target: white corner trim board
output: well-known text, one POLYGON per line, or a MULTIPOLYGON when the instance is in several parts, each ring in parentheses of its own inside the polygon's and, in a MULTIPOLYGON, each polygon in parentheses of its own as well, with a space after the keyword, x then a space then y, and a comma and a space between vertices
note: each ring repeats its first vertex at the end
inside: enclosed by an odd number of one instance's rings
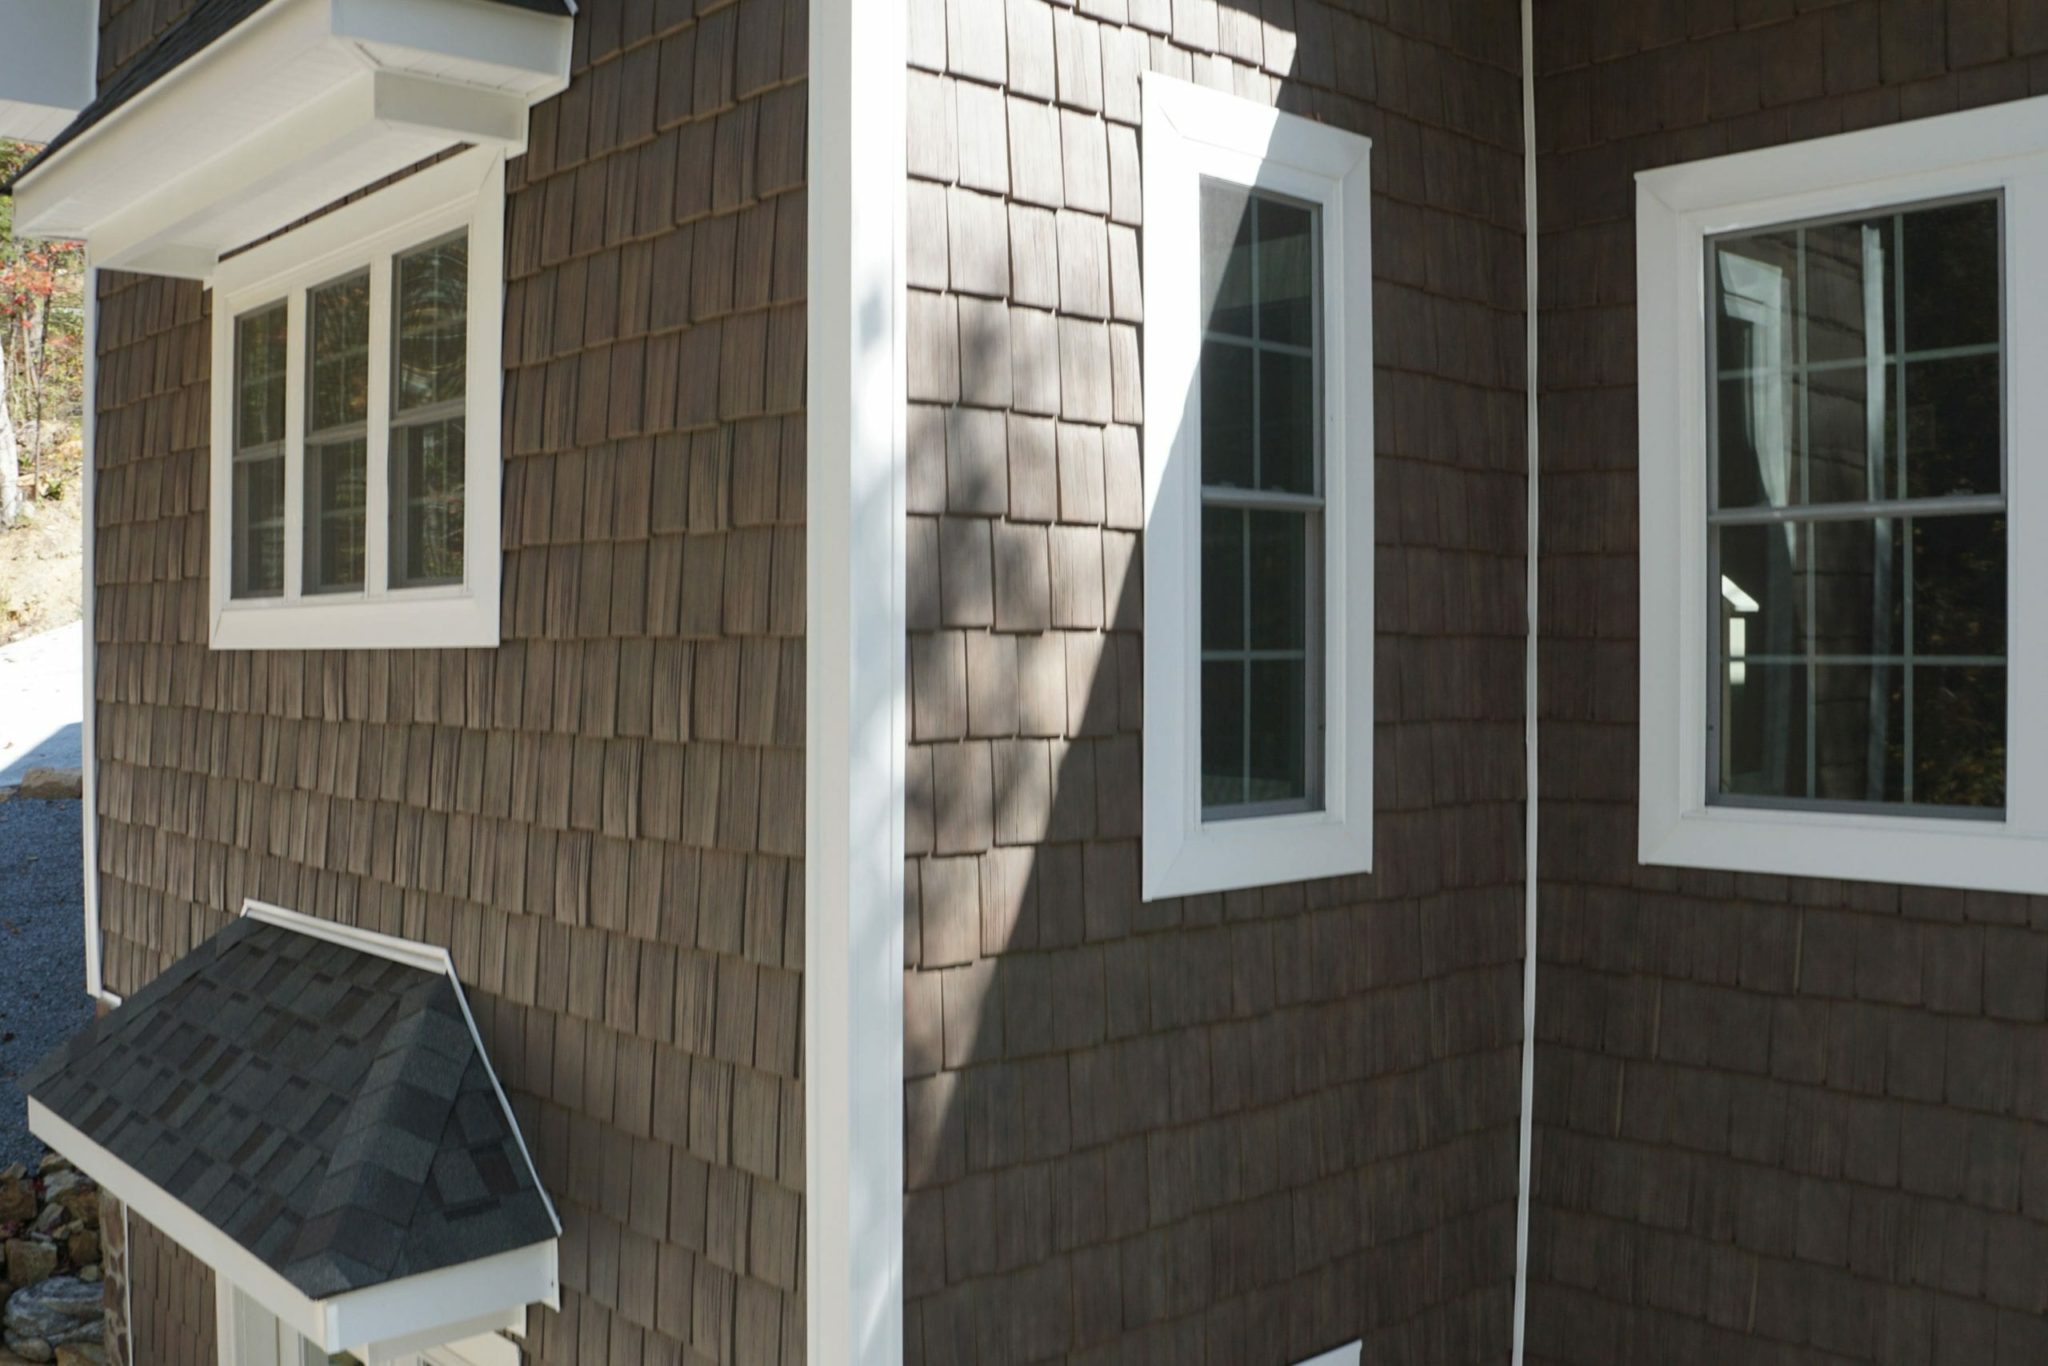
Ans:
POLYGON ((1145 534, 1142 895, 1152 899, 1368 872, 1373 862, 1374 397, 1369 139, 1260 104, 1150 72, 1143 77, 1144 241, 1145 534), (1202 569, 1201 385, 1197 382, 1202 351, 1200 197, 1204 179, 1263 190, 1311 205, 1319 211, 1322 487, 1321 674, 1324 732, 1315 760, 1323 778, 1319 809, 1205 820, 1201 777, 1200 604, 1202 569))
POLYGON ((110 1001, 104 978, 100 918, 101 887, 98 868, 97 651, 96 637, 97 609, 96 530, 97 508, 97 421, 99 306, 97 269, 88 265, 83 273, 83 393, 87 396, 81 416, 81 501, 83 694, 80 727, 81 755, 82 872, 86 989, 94 1001, 118 1006, 118 998, 110 1001))
POLYGON ((2024 893, 2048 893, 2048 713, 2031 702, 2048 676, 2048 620, 2033 612, 2008 612, 2007 807, 1998 820, 1847 811, 1739 808, 1710 802, 1707 755, 1709 663, 1705 252, 1709 236, 1968 194, 1999 193, 2004 203, 2007 434, 2008 598, 2016 603, 2048 576, 2048 479, 2019 445, 2048 428, 2048 389, 2025 378, 2048 368, 2048 98, 2036 98, 1641 173, 1637 183, 1641 575, 1639 854, 1643 863, 2024 893))
POLYGON ((806 1144, 805 1263, 807 1360, 814 1366, 899 1366, 904 1358, 903 931, 906 774, 907 500, 906 164, 907 20, 905 0, 812 0, 809 16, 807 441, 806 811, 804 1015, 806 1144))

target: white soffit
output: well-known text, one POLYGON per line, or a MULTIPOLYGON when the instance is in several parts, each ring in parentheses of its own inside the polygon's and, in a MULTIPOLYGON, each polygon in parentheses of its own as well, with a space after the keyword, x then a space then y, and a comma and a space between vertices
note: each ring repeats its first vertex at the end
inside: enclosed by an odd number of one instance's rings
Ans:
POLYGON ((84 240, 94 265, 204 279, 224 255, 450 147, 465 144, 523 151, 530 107, 567 86, 572 20, 488 0, 274 0, 31 169, 16 185, 16 229, 24 235, 84 240))
POLYGON ((0 137, 42 144, 52 139, 91 101, 94 93, 98 6, 81 0, 0 0, 0 69, 0 137))

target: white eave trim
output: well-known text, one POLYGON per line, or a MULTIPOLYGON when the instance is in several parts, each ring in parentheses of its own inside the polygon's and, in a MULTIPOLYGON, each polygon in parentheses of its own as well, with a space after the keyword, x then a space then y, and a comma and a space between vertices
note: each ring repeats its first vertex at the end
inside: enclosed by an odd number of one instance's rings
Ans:
POLYGON ((524 150, 531 106, 567 87, 572 21, 487 0, 274 0, 29 172, 15 187, 17 231, 27 236, 84 240, 95 265, 206 279, 222 256, 311 214, 346 195, 457 145, 490 146, 514 155, 524 150))
POLYGON ((559 1305, 558 1240, 551 1239, 489 1257, 322 1300, 312 1299, 215 1225, 31 1097, 28 1102, 30 1131, 72 1161, 110 1193, 298 1333, 333 1353, 364 1343, 402 1343, 446 1332, 445 1342, 473 1336, 487 1326, 501 1326, 532 1303, 559 1305))

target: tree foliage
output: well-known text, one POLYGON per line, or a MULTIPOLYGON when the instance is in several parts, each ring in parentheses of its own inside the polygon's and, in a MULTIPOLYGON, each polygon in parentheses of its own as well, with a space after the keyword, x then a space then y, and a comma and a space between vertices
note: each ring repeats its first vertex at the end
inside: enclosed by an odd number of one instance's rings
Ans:
MULTIPOLYGON (((43 465, 44 455, 82 418, 84 365, 83 250, 81 243, 23 240, 13 233, 13 199, 0 196, 0 367, 4 367, 6 403, 22 439, 27 496, 36 497, 55 482, 43 465)), ((0 183, 11 179, 37 150, 30 145, 0 139, 0 183)))

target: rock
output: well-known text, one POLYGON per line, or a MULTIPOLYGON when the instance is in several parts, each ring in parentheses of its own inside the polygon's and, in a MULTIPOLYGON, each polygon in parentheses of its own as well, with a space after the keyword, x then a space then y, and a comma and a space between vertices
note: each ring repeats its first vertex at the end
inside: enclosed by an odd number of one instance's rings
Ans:
POLYGON ((57 1151, 45 1152, 38 1165, 39 1174, 47 1175, 54 1172, 76 1170, 74 1164, 57 1151))
POLYGON ((101 1244, 98 1232, 82 1228, 71 1233, 66 1241, 65 1250, 72 1264, 79 1267, 98 1262, 101 1258, 101 1244))
POLYGON ((33 1219, 37 1211, 37 1198, 32 1184, 22 1176, 0 1176, 0 1223, 24 1223, 33 1219))
MULTIPOLYGON (((89 1282, 97 1282, 102 1279, 103 1271, 101 1264, 96 1263, 81 1267, 78 1273, 80 1279, 89 1282)), ((1 1362, 0 1366, 5 1366, 1 1362)))
POLYGON ((52 1234, 72 1217, 62 1204, 52 1203, 45 1206, 32 1227, 34 1232, 42 1234, 52 1234))
POLYGON ((104 1348, 93 1341, 59 1346, 55 1353, 56 1366, 107 1366, 108 1359, 104 1348))
POLYGON ((102 1342, 104 1333, 103 1287, 72 1277, 55 1277, 16 1291, 7 1302, 4 1316, 5 1342, 10 1349, 33 1361, 52 1362, 59 1347, 102 1342))
POLYGON ((50 1278, 55 1273, 57 1264, 57 1250, 53 1244, 41 1240, 17 1238, 9 1240, 5 1245, 8 1282, 25 1289, 50 1278))

